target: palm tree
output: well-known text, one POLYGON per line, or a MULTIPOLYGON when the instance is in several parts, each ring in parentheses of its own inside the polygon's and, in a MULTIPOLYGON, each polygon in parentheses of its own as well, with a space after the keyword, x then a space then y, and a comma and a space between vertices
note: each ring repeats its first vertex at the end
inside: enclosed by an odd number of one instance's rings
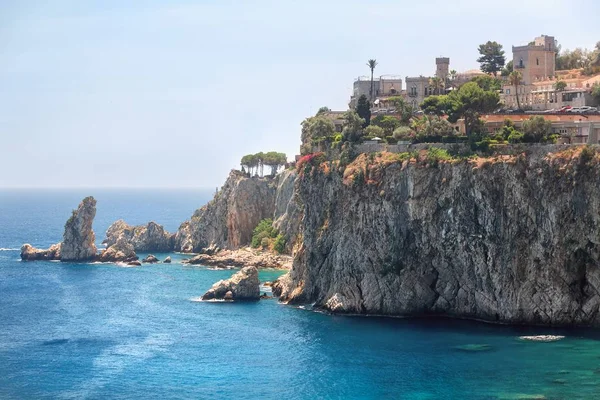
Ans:
POLYGON ((457 76, 458 74, 456 70, 451 70, 450 73, 450 85, 453 89, 455 88, 457 76))
POLYGON ((367 66, 370 68, 371 72, 371 76, 370 95, 370 100, 372 103, 373 99, 373 82, 374 84, 373 78, 374 70, 378 63, 377 63, 376 59, 369 59, 367 63, 367 66))
POLYGON ((510 73, 509 77, 509 81, 511 85, 515 87, 515 93, 518 109, 521 109, 520 103, 519 99, 518 88, 521 83, 522 78, 522 74, 518 71, 514 71, 510 73))
POLYGON ((434 94, 439 95, 441 91, 444 87, 444 83, 442 79, 436 76, 429 79, 429 84, 433 89, 434 90, 434 94))

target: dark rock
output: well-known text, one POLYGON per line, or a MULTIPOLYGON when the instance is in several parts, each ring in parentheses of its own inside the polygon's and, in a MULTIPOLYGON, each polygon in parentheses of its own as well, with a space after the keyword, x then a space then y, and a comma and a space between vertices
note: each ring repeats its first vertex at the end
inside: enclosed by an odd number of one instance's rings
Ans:
POLYGON ((171 263, 172 261, 170 256, 167 256, 163 262, 164 263, 171 263))
POLYGON ((157 263, 160 261, 154 255, 150 254, 142 260, 142 263, 157 263))

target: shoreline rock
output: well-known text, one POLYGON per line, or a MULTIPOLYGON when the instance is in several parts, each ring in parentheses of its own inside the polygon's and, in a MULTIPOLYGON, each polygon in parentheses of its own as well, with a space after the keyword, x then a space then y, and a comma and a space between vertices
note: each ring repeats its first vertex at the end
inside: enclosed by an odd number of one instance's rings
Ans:
POLYGON ((183 261, 183 263, 195 265, 199 265, 213 266, 221 268, 254 266, 258 268, 290 269, 293 259, 291 256, 283 255, 278 255, 267 252, 255 250, 247 248, 236 250, 222 250, 213 255, 205 254, 200 254, 188 260, 183 261))
POLYGON ((258 274, 258 270, 255 266, 246 267, 232 275, 229 279, 216 282, 201 298, 203 301, 214 300, 226 300, 230 301, 249 300, 260 300, 260 292, 258 274))

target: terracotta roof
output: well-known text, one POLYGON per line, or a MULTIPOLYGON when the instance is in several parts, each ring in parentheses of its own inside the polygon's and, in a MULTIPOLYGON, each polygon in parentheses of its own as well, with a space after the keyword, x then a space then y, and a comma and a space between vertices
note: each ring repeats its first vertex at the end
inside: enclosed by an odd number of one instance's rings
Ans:
POLYGON ((564 113, 566 114, 527 114, 509 115, 494 114, 484 115, 481 117, 486 123, 495 122, 502 122, 507 119, 508 119, 514 122, 520 122, 525 121, 535 116, 540 115, 544 117, 547 121, 556 122, 572 122, 581 121, 582 123, 589 122, 600 122, 600 115, 595 115, 591 114, 585 115, 564 113))

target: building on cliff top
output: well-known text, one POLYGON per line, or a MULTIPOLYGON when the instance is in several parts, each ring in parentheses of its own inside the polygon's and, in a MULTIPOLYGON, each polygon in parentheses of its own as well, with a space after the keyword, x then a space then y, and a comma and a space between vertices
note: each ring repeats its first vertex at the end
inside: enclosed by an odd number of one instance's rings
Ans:
POLYGON ((515 109, 520 105, 522 109, 541 110, 558 109, 565 106, 579 107, 584 106, 594 106, 598 104, 591 95, 591 91, 595 83, 600 84, 600 74, 592 77, 582 75, 583 69, 563 71, 556 71, 556 42, 553 36, 542 35, 526 46, 512 46, 514 70, 520 72, 522 76, 521 83, 516 88, 508 83, 503 86, 501 100, 507 107, 515 109), (557 81, 563 81, 568 86, 563 90, 556 90, 557 81))

